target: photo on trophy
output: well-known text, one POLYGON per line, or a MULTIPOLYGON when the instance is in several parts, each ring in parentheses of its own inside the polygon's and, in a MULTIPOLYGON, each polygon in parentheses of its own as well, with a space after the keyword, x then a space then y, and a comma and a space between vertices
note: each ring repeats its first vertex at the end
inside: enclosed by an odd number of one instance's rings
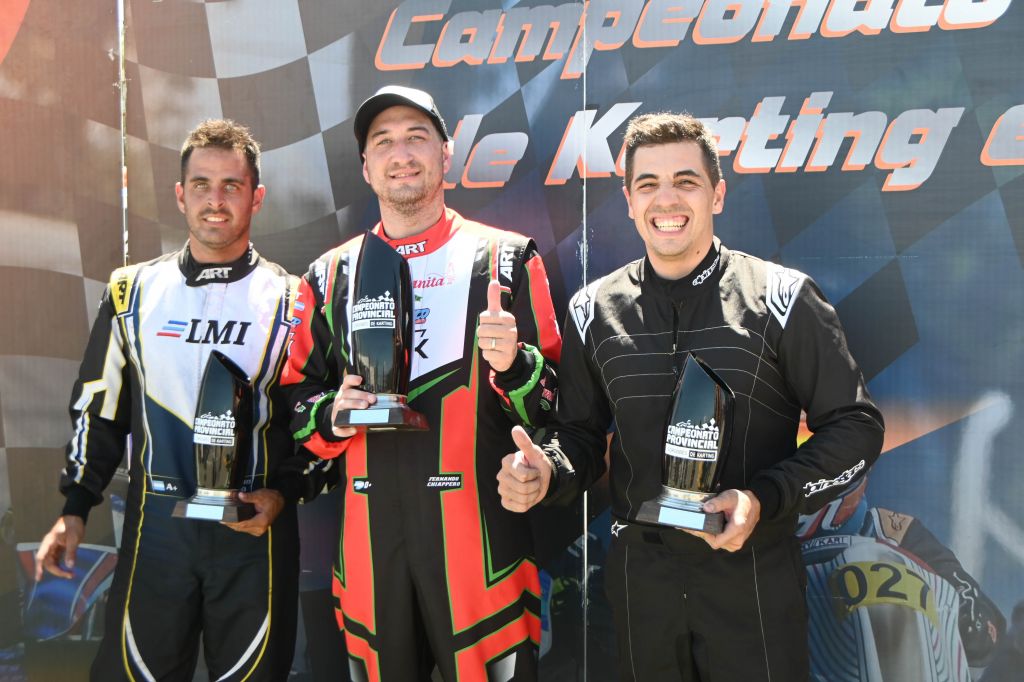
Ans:
POLYGON ((644 502, 637 517, 642 522, 716 534, 721 532, 725 524, 724 514, 703 512, 703 503, 718 493, 728 445, 735 395, 726 383, 704 362, 692 352, 687 354, 685 363, 675 390, 673 402, 666 426, 662 467, 662 488, 658 497, 644 502))
POLYGON ((349 324, 349 341, 338 339, 339 347, 350 346, 349 372, 363 377, 362 390, 375 394, 376 403, 365 409, 339 410, 334 425, 369 430, 427 430, 429 426, 425 416, 409 407, 407 397, 411 367, 409 354, 412 339, 413 297, 411 273, 407 261, 383 239, 371 231, 366 231, 360 250, 349 297, 352 302, 349 324))

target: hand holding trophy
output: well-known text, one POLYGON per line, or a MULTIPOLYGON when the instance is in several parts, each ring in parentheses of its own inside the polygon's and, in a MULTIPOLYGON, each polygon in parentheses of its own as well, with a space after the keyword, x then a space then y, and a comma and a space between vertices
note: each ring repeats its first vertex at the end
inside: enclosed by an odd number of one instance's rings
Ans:
POLYGON ((655 498, 644 502, 637 516, 639 521, 716 534, 721 533, 725 524, 724 514, 720 512, 705 512, 702 505, 717 494, 728 446, 734 399, 734 394, 718 375, 694 354, 689 353, 677 386, 664 441, 662 492, 655 498))
POLYGON ((371 231, 367 231, 360 252, 350 293, 351 307, 349 343, 351 352, 349 374, 363 378, 360 390, 376 395, 376 401, 365 408, 337 410, 334 427, 373 430, 427 430, 428 426, 425 416, 407 406, 407 399, 410 371, 409 352, 412 334, 412 286, 409 268, 404 258, 382 239, 371 231))

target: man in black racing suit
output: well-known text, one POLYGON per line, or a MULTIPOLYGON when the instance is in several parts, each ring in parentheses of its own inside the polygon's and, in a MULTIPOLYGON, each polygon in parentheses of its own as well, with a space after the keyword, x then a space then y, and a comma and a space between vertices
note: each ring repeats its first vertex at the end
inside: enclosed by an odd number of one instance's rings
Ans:
POLYGON ((299 280, 258 255, 249 242, 251 216, 260 210, 265 189, 259 183, 259 148, 246 129, 230 121, 204 121, 189 136, 182 151, 182 179, 175 192, 189 227, 188 243, 178 252, 115 270, 104 293, 69 406, 74 427, 60 488, 67 499, 61 516, 44 539, 37 554, 36 580, 46 572, 70 579, 90 508, 99 503, 123 456, 130 435, 129 485, 119 559, 108 597, 104 638, 90 674, 93 681, 150 680, 192 682, 201 635, 210 679, 275 681, 287 678, 295 643, 299 552, 295 500, 315 496, 320 471, 302 451, 296 452, 275 394, 293 318, 299 280), (204 369, 212 351, 220 351, 240 367, 253 382, 252 429, 242 499, 256 507, 254 518, 227 524, 171 516, 176 503, 197 490, 193 424, 204 369))
POLYGON ((702 123, 686 115, 658 114, 635 117, 626 131, 625 196, 648 255, 588 285, 571 299, 560 369, 560 387, 555 422, 540 448, 516 433, 518 452, 505 458, 498 485, 506 507, 521 512, 542 499, 571 500, 603 473, 606 431, 615 422, 610 458, 613 525, 605 580, 616 623, 621 675, 623 680, 804 680, 808 677, 806 583, 799 546, 793 535, 798 513, 822 505, 867 470, 880 453, 884 423, 846 346, 839 320, 815 284, 801 273, 726 248, 713 234, 713 218, 724 206, 725 188, 713 139, 702 123), (726 513, 726 528, 716 536, 636 523, 639 506, 659 493, 667 421, 677 380, 688 351, 705 361, 735 391, 735 408, 719 493, 704 509, 726 513), (799 448, 795 442, 802 409, 814 435, 799 448))

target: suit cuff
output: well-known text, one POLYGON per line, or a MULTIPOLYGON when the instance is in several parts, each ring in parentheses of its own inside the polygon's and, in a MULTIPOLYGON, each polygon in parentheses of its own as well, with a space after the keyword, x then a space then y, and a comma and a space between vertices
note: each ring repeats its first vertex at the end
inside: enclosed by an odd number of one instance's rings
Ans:
POLYGON ((760 516, 761 520, 766 521, 774 520, 779 515, 782 499, 781 492, 777 484, 767 478, 758 478, 750 482, 748 488, 757 498, 760 503, 760 516))
POLYGON ((87 522, 89 514, 93 506, 100 502, 94 495, 85 488, 79 485, 74 485, 65 491, 66 500, 61 515, 63 516, 68 515, 81 517, 83 522, 87 522))

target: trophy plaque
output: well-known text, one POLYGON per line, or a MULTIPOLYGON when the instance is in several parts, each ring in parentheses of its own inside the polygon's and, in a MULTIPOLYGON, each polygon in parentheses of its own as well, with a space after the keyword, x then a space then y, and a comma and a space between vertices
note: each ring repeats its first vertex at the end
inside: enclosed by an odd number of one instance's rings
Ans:
POLYGON ((377 402, 366 409, 339 410, 334 423, 336 427, 354 427, 367 430, 425 430, 429 428, 425 416, 407 406, 407 397, 410 373, 410 352, 412 337, 412 284, 408 262, 385 241, 371 231, 367 231, 360 250, 350 297, 351 303, 350 326, 350 372, 364 378, 360 390, 376 394, 377 402))
POLYGON ((728 445, 734 400, 733 392, 716 373, 695 355, 689 352, 679 380, 665 434, 661 493, 655 498, 644 502, 637 516, 638 521, 717 534, 723 530, 725 521, 723 512, 707 513, 703 511, 703 503, 717 494, 728 445))
POLYGON ((252 430, 253 390, 249 378, 234 362, 218 351, 213 351, 208 359, 201 385, 193 425, 193 445, 196 467, 197 492, 190 498, 176 503, 172 516, 201 520, 235 522, 250 518, 256 513, 253 505, 239 501, 238 495, 249 463, 252 430))

